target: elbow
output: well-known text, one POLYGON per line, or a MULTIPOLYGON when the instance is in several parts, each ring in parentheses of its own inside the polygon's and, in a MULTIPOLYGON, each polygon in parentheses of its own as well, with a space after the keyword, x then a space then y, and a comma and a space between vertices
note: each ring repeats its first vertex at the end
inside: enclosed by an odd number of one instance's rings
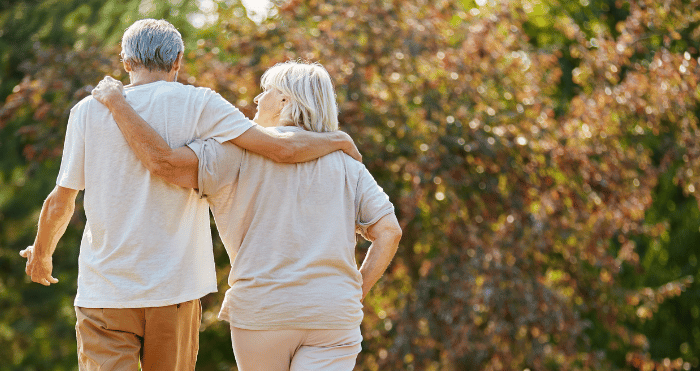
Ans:
POLYGON ((59 219, 66 214, 71 214, 73 213, 75 202, 69 202, 60 198, 56 193, 51 193, 47 198, 45 202, 46 206, 45 208, 48 218, 52 220, 56 220, 59 219))
POLYGON ((390 221, 386 227, 386 231, 389 236, 394 243, 398 244, 402 236, 402 229, 395 214, 393 214, 390 221))
POLYGON ((401 227, 399 223, 394 214, 391 220, 391 223, 387 224, 385 232, 387 237, 393 247, 395 252, 398 248, 398 245, 402 237, 403 232, 401 227))
POLYGON ((402 230, 398 224, 394 225, 387 226, 382 230, 380 231, 377 240, 381 240, 383 245, 393 248, 394 253, 397 249, 402 236, 402 230))
POLYGON ((400 226, 399 225, 395 225, 391 230, 390 235, 391 233, 391 238, 393 243, 397 248, 402 236, 402 230, 400 226))
POLYGON ((368 237, 373 243, 381 240, 381 244, 387 246, 392 246, 395 251, 398 247, 398 245, 402 237, 402 230, 396 218, 395 214, 389 214, 381 219, 375 224, 368 229, 368 237))

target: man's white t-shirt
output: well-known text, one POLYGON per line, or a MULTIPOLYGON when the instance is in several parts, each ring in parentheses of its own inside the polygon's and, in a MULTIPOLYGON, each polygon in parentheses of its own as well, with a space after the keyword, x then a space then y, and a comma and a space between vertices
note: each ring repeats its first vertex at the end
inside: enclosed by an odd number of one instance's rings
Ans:
MULTIPOLYGON (((150 173, 132 152, 107 107, 88 96, 72 108, 68 124, 61 166, 57 181, 58 186, 85 191, 83 204, 87 220, 80 248, 78 284, 75 306, 93 308, 131 308, 164 306, 197 299, 217 289, 207 202, 199 198, 196 191, 173 185, 150 173)), ((221 143, 237 137, 254 125, 236 108, 212 90, 163 81, 125 88, 127 100, 137 113, 157 131, 172 148, 183 146, 195 139, 213 138, 221 143)))
MULTIPOLYGON (((199 158, 199 190, 208 197, 220 236, 233 264, 228 281, 231 287, 226 293, 219 317, 235 327, 253 330, 306 329, 350 329, 358 327, 363 317, 361 298, 362 278, 355 260, 356 231, 366 236, 367 228, 386 215, 394 212, 394 207, 386 194, 363 165, 342 152, 337 151, 312 161, 295 164, 279 164, 229 143, 219 144, 212 140, 202 141, 198 140, 188 144, 199 158)), ((282 131, 303 130, 295 126, 276 129, 282 131)))

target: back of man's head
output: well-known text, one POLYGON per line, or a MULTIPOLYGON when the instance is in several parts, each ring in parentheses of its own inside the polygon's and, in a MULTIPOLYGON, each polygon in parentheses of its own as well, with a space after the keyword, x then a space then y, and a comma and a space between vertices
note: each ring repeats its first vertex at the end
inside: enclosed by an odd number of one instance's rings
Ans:
POLYGON ((145 19, 136 22, 126 29, 122 39, 122 50, 121 55, 123 60, 128 63, 135 69, 141 67, 145 68, 152 72, 153 70, 168 72, 172 70, 173 65, 177 59, 179 54, 184 52, 184 44, 181 35, 173 25, 165 20, 145 19))

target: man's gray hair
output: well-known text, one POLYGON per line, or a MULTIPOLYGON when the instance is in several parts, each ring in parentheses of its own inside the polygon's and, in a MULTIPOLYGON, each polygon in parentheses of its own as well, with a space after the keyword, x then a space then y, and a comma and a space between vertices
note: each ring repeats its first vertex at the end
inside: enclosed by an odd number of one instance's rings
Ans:
POLYGON ((150 71, 156 70, 170 72, 179 54, 184 52, 184 44, 181 35, 173 25, 165 20, 144 19, 136 22, 126 29, 122 39, 122 49, 121 56, 124 61, 130 63, 133 68, 140 66, 147 68, 150 71))

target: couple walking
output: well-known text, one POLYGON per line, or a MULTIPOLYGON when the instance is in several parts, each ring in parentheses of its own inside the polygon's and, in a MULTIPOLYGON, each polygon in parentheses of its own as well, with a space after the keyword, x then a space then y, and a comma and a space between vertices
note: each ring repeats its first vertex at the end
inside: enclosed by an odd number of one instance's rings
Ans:
POLYGON ((76 196, 82 190, 87 221, 80 248, 78 286, 75 302, 79 370, 164 370, 194 370, 196 361, 201 317, 200 297, 217 290, 209 217, 210 208, 232 265, 219 318, 230 323, 233 348, 239 370, 352 370, 361 347, 362 301, 394 256, 401 234, 391 202, 364 166, 351 138, 337 130, 337 110, 332 82, 326 70, 318 64, 287 62, 270 67, 261 78, 262 93, 254 99, 258 106, 253 122, 214 91, 175 83, 185 49, 179 32, 166 20, 138 20, 123 34, 121 55, 132 84, 125 87, 108 77, 71 110, 57 185, 43 204, 35 244, 19 253, 27 259, 26 270, 32 281, 47 285, 58 282, 52 275, 52 254, 73 213, 76 196), (358 271, 354 253, 357 232, 373 243, 358 271))

